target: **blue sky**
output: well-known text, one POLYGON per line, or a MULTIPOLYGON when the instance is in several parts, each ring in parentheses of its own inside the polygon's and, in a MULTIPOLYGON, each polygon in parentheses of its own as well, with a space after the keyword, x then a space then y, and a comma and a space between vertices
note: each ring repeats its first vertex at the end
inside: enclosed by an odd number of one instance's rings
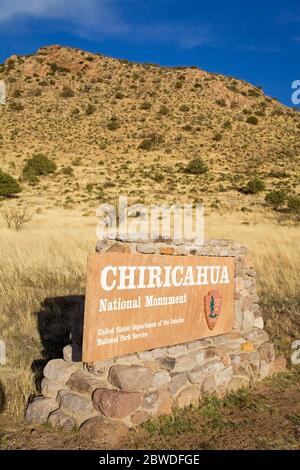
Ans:
POLYGON ((300 0, 254 0, 248 1, 236 0, 85 0, 0 0, 0 63, 13 53, 22 54, 30 54, 42 45, 57 44, 72 46, 116 57, 120 57, 135 61, 158 63, 164 65, 196 65, 206 70, 237 77, 263 87, 266 93, 291 106, 291 83, 295 80, 300 80, 300 0))

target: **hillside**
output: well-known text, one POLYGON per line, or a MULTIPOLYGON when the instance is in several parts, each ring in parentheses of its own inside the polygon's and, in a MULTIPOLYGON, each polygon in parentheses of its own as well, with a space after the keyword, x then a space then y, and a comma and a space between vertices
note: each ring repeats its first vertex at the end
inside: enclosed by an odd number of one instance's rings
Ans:
POLYGON ((236 190, 256 174, 265 182, 267 190, 282 187, 298 193, 300 144, 300 114, 264 94, 262 90, 243 81, 206 72, 196 67, 168 68, 150 64, 138 64, 60 46, 41 47, 33 56, 11 56, 0 68, 0 78, 5 80, 8 90, 7 104, 0 107, 0 169, 20 178, 26 160, 36 153, 43 153, 56 162, 57 170, 54 174, 43 178, 35 186, 22 181, 23 191, 20 196, 21 201, 30 200, 35 206, 94 208, 100 201, 112 199, 118 193, 131 195, 135 201, 179 200, 209 200, 213 207, 222 200, 225 208, 242 208, 250 199, 236 190), (202 175, 187 174, 183 170, 188 162, 200 156, 210 170, 202 175))

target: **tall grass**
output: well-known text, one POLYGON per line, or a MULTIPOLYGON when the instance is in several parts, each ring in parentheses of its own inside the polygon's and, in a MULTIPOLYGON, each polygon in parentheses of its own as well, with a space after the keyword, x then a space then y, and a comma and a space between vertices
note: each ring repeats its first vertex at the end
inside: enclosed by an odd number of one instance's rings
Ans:
MULTIPOLYGON (((32 362, 43 357, 42 347, 37 325, 37 312, 41 309, 41 304, 46 298, 61 296, 83 294, 85 289, 86 260, 88 251, 93 251, 96 239, 95 230, 95 219, 82 217, 78 214, 65 212, 48 212, 43 215, 38 215, 20 232, 9 231, 4 225, 0 225, 0 251, 1 255, 0 272, 0 336, 7 344, 7 365, 0 367, 0 381, 4 385, 7 402, 6 411, 17 420, 22 418, 26 401, 35 388, 34 377, 31 367, 32 362)), ((207 236, 222 238, 233 238, 246 245, 250 250, 258 273, 259 289, 262 298, 275 299, 295 298, 299 294, 298 271, 300 256, 298 242, 299 232, 296 227, 280 227, 273 222, 265 223, 251 223, 245 227, 238 215, 232 214, 225 216, 208 215, 206 222, 207 236)))

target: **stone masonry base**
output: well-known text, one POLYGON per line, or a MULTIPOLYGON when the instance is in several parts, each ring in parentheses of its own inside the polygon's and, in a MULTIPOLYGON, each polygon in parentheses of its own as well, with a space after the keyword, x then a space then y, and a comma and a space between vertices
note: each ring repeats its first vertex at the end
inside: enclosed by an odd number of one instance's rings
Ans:
POLYGON ((72 336, 72 345, 64 347, 64 359, 52 359, 45 367, 40 396, 34 399, 29 405, 26 411, 27 423, 36 424, 48 423, 54 427, 68 431, 79 428, 81 434, 93 440, 108 442, 112 445, 131 428, 159 416, 171 413, 174 408, 197 404, 205 395, 214 394, 221 398, 226 394, 251 385, 285 368, 285 360, 281 357, 276 357, 274 348, 263 328, 264 324, 256 290, 256 273, 246 248, 232 240, 206 240, 204 245, 198 246, 183 244, 143 242, 124 240, 110 240, 99 243, 97 250, 101 252, 140 253, 158 253, 162 255, 203 256, 229 256, 235 259, 234 290, 234 321, 231 333, 164 348, 160 348, 95 363, 74 362, 79 350, 82 337, 82 331, 72 336))

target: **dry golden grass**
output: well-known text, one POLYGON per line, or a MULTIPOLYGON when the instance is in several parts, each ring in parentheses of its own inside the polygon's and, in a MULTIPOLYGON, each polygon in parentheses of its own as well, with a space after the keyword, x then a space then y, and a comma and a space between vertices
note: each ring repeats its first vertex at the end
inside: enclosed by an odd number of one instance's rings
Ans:
MULTIPOLYGON (((7 365, 0 368, 1 377, 7 398, 6 409, 13 418, 22 418, 26 401, 30 394, 34 392, 34 375, 31 369, 32 362, 43 357, 42 348, 37 325, 37 315, 44 300, 50 297, 83 294, 85 287, 86 259, 88 251, 93 251, 96 239, 95 229, 96 221, 95 217, 83 217, 80 213, 61 211, 47 211, 34 217, 26 226, 23 231, 15 232, 7 229, 1 220, 0 231, 0 250, 1 254, 0 277, 0 335, 7 345, 7 365)), ((235 239, 248 246, 252 254, 259 277, 259 291, 264 299, 295 299, 298 294, 298 267, 300 263, 300 255, 298 243, 299 231, 296 226, 280 226, 273 220, 264 220, 261 213, 255 216, 251 213, 246 216, 248 225, 244 225, 245 215, 238 213, 227 213, 223 215, 217 213, 206 216, 206 236, 235 239)))

